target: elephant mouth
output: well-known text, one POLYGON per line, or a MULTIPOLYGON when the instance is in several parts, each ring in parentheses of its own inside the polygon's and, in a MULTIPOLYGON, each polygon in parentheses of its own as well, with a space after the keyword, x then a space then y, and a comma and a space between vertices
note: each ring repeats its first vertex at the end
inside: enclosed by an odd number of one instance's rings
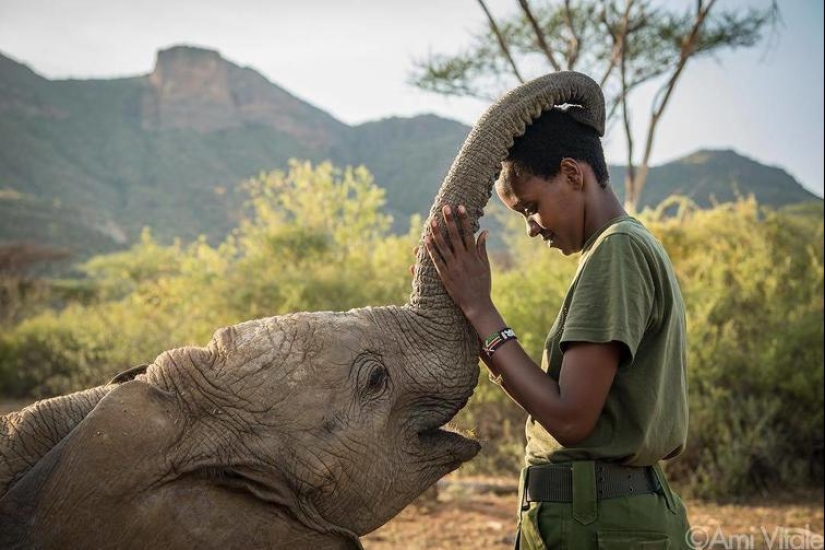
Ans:
MULTIPOLYGON (((467 403, 469 395, 460 402, 445 409, 444 403, 440 403, 441 412, 433 412, 432 416, 419 430, 417 434, 420 451, 424 458, 434 464, 440 464, 448 467, 450 471, 456 468, 461 464, 474 458, 481 449, 480 443, 469 435, 460 431, 455 425, 449 423, 467 403)), ((436 406, 431 406, 429 411, 438 410, 436 406)))
POLYGON ((425 431, 418 434, 419 442, 429 457, 443 457, 444 461, 435 460, 435 463, 444 462, 453 469, 475 457, 482 447, 478 441, 459 432, 452 427, 445 427, 425 431))

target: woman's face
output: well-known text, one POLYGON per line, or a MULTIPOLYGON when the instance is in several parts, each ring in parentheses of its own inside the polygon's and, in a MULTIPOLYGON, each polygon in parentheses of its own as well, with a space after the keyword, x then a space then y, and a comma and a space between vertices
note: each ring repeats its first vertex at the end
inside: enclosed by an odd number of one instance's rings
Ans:
POLYGON ((550 180, 529 174, 517 177, 511 165, 504 163, 501 182, 496 186, 497 194, 505 205, 525 218, 527 234, 531 237, 541 237, 549 247, 557 248, 565 255, 574 254, 582 249, 584 242, 584 224, 583 213, 584 195, 581 191, 581 171, 577 168, 564 163, 576 163, 569 159, 564 159, 558 174, 550 180))

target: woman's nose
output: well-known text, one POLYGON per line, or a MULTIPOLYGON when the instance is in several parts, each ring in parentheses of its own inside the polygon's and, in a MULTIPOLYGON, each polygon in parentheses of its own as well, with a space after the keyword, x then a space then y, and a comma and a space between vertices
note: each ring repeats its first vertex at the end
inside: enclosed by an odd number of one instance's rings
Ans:
POLYGON ((527 231, 527 235, 532 238, 540 234, 542 229, 535 221, 531 219, 526 219, 527 231))

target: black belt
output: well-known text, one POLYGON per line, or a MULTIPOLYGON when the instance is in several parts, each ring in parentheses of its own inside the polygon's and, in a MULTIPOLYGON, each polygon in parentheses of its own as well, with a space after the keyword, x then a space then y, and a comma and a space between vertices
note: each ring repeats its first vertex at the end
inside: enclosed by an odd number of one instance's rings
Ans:
MULTIPOLYGON (((629 467, 607 462, 595 462, 596 488, 598 500, 630 495, 658 492, 660 485, 653 467, 629 467)), ((568 465, 541 465, 528 468, 524 497, 526 502, 573 502, 573 490, 572 467, 568 465)))

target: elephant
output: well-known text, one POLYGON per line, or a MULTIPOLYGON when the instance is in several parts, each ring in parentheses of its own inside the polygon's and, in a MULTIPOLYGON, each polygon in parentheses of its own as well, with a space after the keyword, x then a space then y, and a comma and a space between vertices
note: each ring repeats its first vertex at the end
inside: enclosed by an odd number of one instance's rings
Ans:
MULTIPOLYGON (((419 246, 409 302, 402 306, 367 307, 343 312, 301 312, 249 321, 217 330, 207 346, 167 350, 148 365, 119 376, 107 384, 34 404, 0 419, 0 547, 5 548, 214 548, 341 549, 362 548, 359 537, 383 525, 436 481, 479 453, 480 443, 443 428, 468 401, 478 381, 479 339, 446 292, 426 251, 419 246)), ((431 231, 429 221, 440 215, 442 205, 464 204, 475 232, 510 145, 543 110, 569 103, 578 119, 604 133, 604 100, 599 86, 586 75, 570 71, 547 74, 513 89, 488 108, 471 131, 445 177, 432 206, 421 238, 431 231)))

